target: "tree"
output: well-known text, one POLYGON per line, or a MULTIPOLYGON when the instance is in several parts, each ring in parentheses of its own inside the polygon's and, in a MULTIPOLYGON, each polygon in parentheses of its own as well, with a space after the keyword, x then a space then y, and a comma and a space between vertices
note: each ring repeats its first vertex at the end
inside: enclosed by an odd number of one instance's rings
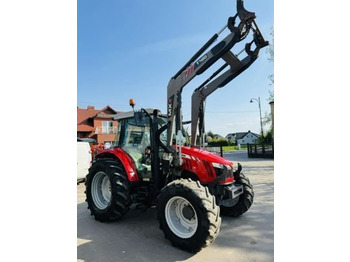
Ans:
POLYGON ((208 131, 207 134, 208 137, 214 138, 215 135, 214 134, 212 131, 208 131))
MULTIPOLYGON (((274 64, 274 30, 275 29, 271 28, 270 36, 272 37, 271 41, 269 41, 269 46, 266 52, 267 52, 269 56, 268 61, 274 64)), ((272 91, 269 91, 269 99, 268 97, 269 102, 273 101, 274 99, 274 73, 273 73, 267 77, 270 79, 270 84, 272 87, 272 91)))
POLYGON ((265 112, 265 114, 262 120, 263 126, 270 125, 272 121, 271 113, 269 113, 265 112))
MULTIPOLYGON (((269 46, 267 50, 266 51, 269 56, 268 59, 268 61, 274 64, 274 30, 272 27, 269 35, 272 37, 271 41, 269 41, 269 46)), ((272 90, 269 91, 269 96, 267 100, 270 102, 274 100, 274 73, 273 73, 269 75, 268 76, 268 77, 270 81, 270 86, 272 86, 272 90)), ((271 124, 272 120, 271 117, 271 113, 266 113, 265 111, 265 115, 263 118, 263 126, 271 124)))
POLYGON ((260 136, 259 139, 259 143, 264 144, 271 144, 273 142, 272 133, 272 129, 271 129, 265 133, 264 136, 260 136))

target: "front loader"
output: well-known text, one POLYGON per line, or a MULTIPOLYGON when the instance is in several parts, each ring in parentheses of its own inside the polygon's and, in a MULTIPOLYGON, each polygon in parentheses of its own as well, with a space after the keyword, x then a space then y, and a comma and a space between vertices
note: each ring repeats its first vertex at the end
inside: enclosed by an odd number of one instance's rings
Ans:
MULTIPOLYGON (((237 0, 237 14, 229 18, 227 24, 216 34, 171 78, 168 84, 167 111, 164 115, 157 109, 143 109, 117 114, 114 118, 119 122, 114 148, 97 154, 85 182, 88 207, 95 219, 102 222, 121 219, 132 205, 139 209, 145 209, 152 206, 156 206, 159 225, 165 236, 173 245, 191 252, 196 252, 213 242, 219 233, 221 222, 220 212, 225 215, 236 217, 246 212, 253 203, 254 192, 249 180, 241 173, 242 167, 239 163, 235 165, 230 161, 196 147, 196 131, 198 123, 203 124, 204 113, 201 109, 204 99, 218 88, 224 86, 247 68, 254 62, 260 49, 268 44, 262 36, 255 22, 255 14, 244 9, 243 0, 237 0), (224 59, 225 64, 194 92, 199 95, 192 105, 192 138, 191 145, 187 145, 182 127, 181 96, 183 89, 194 77, 203 73, 220 59, 224 59), (241 60, 230 51, 235 44, 245 39, 253 31, 253 40, 244 47, 248 57, 241 60), (230 33, 221 41, 208 51, 207 50, 227 27, 230 33), (228 66, 228 70, 214 80, 211 80, 228 66), (255 45, 255 50, 251 50, 251 45, 255 45)), ((130 99, 130 105, 134 108, 135 102, 130 99)))

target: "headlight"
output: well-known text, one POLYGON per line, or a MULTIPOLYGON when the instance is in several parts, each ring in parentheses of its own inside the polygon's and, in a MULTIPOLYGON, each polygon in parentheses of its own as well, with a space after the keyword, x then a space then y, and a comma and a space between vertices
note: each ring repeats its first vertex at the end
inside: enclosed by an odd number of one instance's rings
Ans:
POLYGON ((224 167, 225 165, 227 169, 227 170, 231 170, 233 168, 229 165, 227 165, 216 163, 213 162, 212 164, 214 168, 216 168, 223 169, 224 167))
POLYGON ((213 167, 223 169, 223 164, 216 163, 212 163, 213 167))

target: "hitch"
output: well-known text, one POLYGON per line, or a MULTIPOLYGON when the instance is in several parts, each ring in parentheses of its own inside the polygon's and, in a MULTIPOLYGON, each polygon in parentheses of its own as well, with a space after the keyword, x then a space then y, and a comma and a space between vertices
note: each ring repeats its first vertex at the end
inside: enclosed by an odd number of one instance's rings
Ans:
POLYGON ((256 17, 255 13, 247 11, 244 7, 243 0, 237 0, 237 14, 242 22, 247 22, 255 19, 256 17))

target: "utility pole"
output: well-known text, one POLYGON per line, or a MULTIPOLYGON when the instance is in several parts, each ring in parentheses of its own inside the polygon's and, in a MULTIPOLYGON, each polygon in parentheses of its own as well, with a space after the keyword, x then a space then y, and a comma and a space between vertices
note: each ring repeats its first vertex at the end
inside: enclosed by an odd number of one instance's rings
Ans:
POLYGON ((261 135, 263 138, 263 128, 262 121, 261 108, 260 97, 257 98, 259 99, 253 98, 251 98, 250 103, 253 103, 253 99, 254 100, 258 102, 260 117, 260 121, 261 135))

